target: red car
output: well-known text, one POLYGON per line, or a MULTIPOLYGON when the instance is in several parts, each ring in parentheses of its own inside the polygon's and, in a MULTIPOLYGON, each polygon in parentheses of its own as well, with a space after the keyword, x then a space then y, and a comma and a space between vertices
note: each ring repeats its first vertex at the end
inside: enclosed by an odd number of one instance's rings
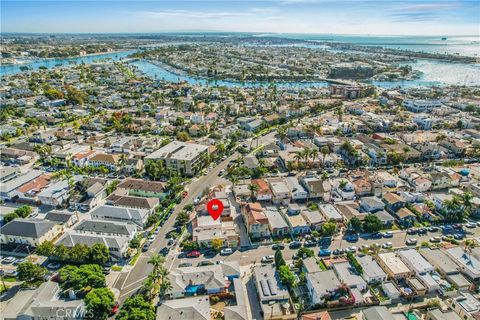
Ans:
POLYGON ((119 303, 117 302, 115 302, 115 304, 111 311, 111 315, 113 315, 117 313, 119 309, 119 303))
POLYGON ((193 250, 186 254, 186 257, 191 258, 195 258, 200 257, 201 253, 199 251, 193 250))
POLYGON ((188 192, 184 191, 182 194, 182 198, 186 198, 188 194, 188 192))

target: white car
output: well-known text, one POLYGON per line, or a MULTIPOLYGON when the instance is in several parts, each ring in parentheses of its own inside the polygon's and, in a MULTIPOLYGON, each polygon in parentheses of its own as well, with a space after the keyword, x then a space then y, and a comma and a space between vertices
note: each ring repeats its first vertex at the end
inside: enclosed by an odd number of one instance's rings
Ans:
POLYGON ((266 256, 262 257, 261 262, 264 263, 270 263, 274 261, 274 256, 272 255, 268 255, 270 256, 266 256))
POLYGON ((7 257, 3 259, 3 263, 9 264, 13 263, 16 259, 16 258, 10 256, 8 257, 7 257))
POLYGON ((221 250, 220 253, 222 255, 229 255, 233 253, 233 250, 230 248, 225 248, 221 250))
POLYGON ((148 241, 150 242, 153 242, 155 239, 155 235, 151 235, 148 237, 148 241))
POLYGON ((407 245, 416 245, 418 241, 418 240, 414 238, 409 238, 411 239, 407 239, 406 242, 407 245))
POLYGON ((59 269, 61 266, 61 264, 60 263, 52 262, 48 264, 47 267, 48 269, 55 270, 59 269))
POLYGON ((393 247, 393 243, 389 242, 385 242, 387 243, 384 243, 382 247, 386 249, 392 248, 393 247))

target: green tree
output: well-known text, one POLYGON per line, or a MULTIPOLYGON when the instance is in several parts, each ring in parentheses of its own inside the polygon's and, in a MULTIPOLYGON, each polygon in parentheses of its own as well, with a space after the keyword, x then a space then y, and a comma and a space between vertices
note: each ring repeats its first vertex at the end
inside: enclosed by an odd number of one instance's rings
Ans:
POLYGON ((368 233, 377 232, 382 229, 383 225, 382 221, 375 215, 373 214, 368 214, 365 218, 363 222, 363 230, 368 233))
POLYGON ((86 305, 87 311, 95 316, 96 319, 107 319, 111 312, 115 304, 113 292, 108 288, 95 288, 86 295, 84 300, 86 305))
POLYGON ((215 238, 211 240, 211 245, 214 250, 219 251, 220 251, 220 250, 224 245, 223 241, 224 240, 215 238))
POLYGON ((178 135, 176 136, 177 140, 185 142, 185 141, 189 141, 191 139, 188 133, 184 131, 182 131, 176 134, 178 135))
POLYGON ((331 221, 330 222, 324 223, 322 226, 322 235, 326 236, 330 236, 334 234, 336 234, 335 233, 337 229, 337 225, 335 222, 331 221))
POLYGON ((64 289, 73 288, 74 290, 78 290, 89 287, 92 288, 98 288, 105 287, 106 285, 105 275, 103 274, 100 266, 95 264, 87 264, 79 266, 67 265, 61 268, 59 272, 60 278, 60 283, 64 289))
POLYGON ((17 268, 18 275, 17 275, 19 280, 24 281, 27 283, 32 284, 36 282, 43 281, 47 271, 45 268, 36 265, 32 263, 27 261, 28 262, 23 262, 18 265, 17 268))
POLYGON ((89 251, 89 261, 95 263, 100 264, 104 264, 110 260, 110 254, 109 250, 104 243, 97 243, 93 244, 89 251))
POLYGON ((295 283, 295 276, 288 266, 287 265, 283 265, 278 268, 278 271, 280 280, 282 283, 283 284, 289 287, 289 288, 294 287, 295 283))
POLYGON ((283 265, 286 265, 286 263, 283 257, 283 255, 280 249, 278 249, 275 251, 274 258, 275 264, 277 268, 278 268, 283 265))
POLYGON ((55 247, 53 242, 51 241, 45 241, 36 247, 35 253, 39 255, 46 256, 46 257, 53 256, 55 253, 55 247))
POLYGON ((303 256, 308 257, 313 257, 314 255, 314 251, 311 249, 303 247, 301 247, 298 251, 298 256, 302 257, 303 259, 303 256))
POLYGON ((184 225, 188 222, 190 218, 190 214, 184 211, 182 211, 177 215, 176 220, 179 225, 184 225))
POLYGON ((362 229, 362 223, 356 216, 352 217, 348 223, 349 228, 354 231, 356 232, 360 232, 362 229))
POLYGON ((133 296, 126 299, 121 309, 116 317, 117 320, 156 320, 155 308, 150 302, 146 301, 142 295, 137 294, 133 296))

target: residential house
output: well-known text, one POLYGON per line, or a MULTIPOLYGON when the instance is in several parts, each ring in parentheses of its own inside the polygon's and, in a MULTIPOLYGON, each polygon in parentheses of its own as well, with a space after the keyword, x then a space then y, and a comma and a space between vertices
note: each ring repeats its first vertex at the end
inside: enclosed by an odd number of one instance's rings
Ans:
POLYGON ((348 261, 344 262, 333 263, 333 268, 338 278, 341 282, 345 284, 352 289, 355 288, 361 291, 365 291, 367 287, 367 283, 365 281, 361 276, 348 261))
POLYGON ((2 311, 2 319, 9 320, 14 320, 21 319, 25 320, 46 319, 56 319, 73 320, 83 318, 87 313, 85 304, 82 299, 65 299, 62 295, 62 290, 57 282, 48 281, 40 284, 40 286, 36 289, 19 290, 6 304, 5 308, 2 311))
POLYGON ((46 188, 43 189, 38 195, 38 199, 42 204, 55 207, 62 206, 66 203, 70 195, 71 188, 68 180, 64 180, 56 182, 51 184, 46 188))
POLYGON ((361 198, 360 202, 360 206, 365 212, 374 213, 382 210, 385 208, 385 204, 377 197, 373 196, 371 197, 365 197, 361 198))
POLYGON ((89 151, 79 152, 77 153, 72 155, 71 159, 73 164, 74 165, 78 167, 84 167, 89 165, 90 159, 96 155, 97 151, 95 150, 87 150, 89 151))
POLYGON ((285 205, 289 203, 291 198, 291 194, 287 184, 286 183, 283 179, 270 179, 269 182, 270 188, 272 192, 272 199, 273 203, 277 204, 281 204, 280 203, 285 205))
POLYGON ((405 206, 406 203, 402 197, 394 193, 388 192, 383 195, 383 200, 385 204, 387 212, 394 213, 405 206))
POLYGON ((263 214, 263 209, 259 203, 248 203, 242 206, 242 215, 249 235, 253 238, 265 238, 270 236, 269 223, 268 219, 264 213, 263 214))
POLYGON ((375 306, 365 309, 364 308, 361 312, 362 316, 362 320, 396 320, 396 319, 390 311, 384 306, 375 306))
POLYGON ((102 205, 93 209, 93 210, 90 214, 93 219, 112 221, 117 221, 131 223, 136 225, 137 229, 143 229, 149 215, 149 210, 115 206, 107 205, 102 205))
POLYGON ((370 284, 373 283, 381 283, 387 280, 387 275, 382 269, 373 257, 369 255, 365 255, 363 256, 357 256, 357 260, 362 268, 363 270, 362 276, 365 281, 370 284))
POLYGON ((323 204, 319 205, 319 210, 325 218, 326 222, 332 220, 336 222, 344 222, 344 218, 341 213, 337 210, 335 206, 329 203, 325 204, 323 204))
POLYGON ((212 240, 222 240, 223 247, 232 247, 234 248, 238 246, 240 240, 233 221, 223 221, 220 219, 214 220, 208 215, 198 215, 192 222, 192 227, 193 231, 192 235, 193 241, 197 242, 200 245, 207 247, 212 247, 212 240))
POLYGON ((446 252, 455 262, 459 266, 460 272, 466 276, 472 281, 480 281, 480 261, 473 255, 466 252, 464 248, 458 246, 451 248, 447 249, 446 252))
POLYGON ((462 319, 467 320, 477 320, 480 315, 480 301, 476 298, 471 293, 467 292, 461 292, 459 296, 446 301, 447 305, 457 313, 462 319))
POLYGON ((397 255, 393 252, 387 252, 385 253, 381 253, 377 255, 376 260, 380 266, 387 274, 389 278, 398 279, 404 278, 408 278, 414 275, 414 271, 410 270, 397 255))
POLYGON ((269 185, 265 180, 261 179, 253 179, 251 183, 253 184, 251 185, 256 185, 258 188, 256 192, 256 197, 257 201, 271 201, 272 199, 272 193, 270 189, 269 185))
POLYGON ((268 219, 270 231, 272 236, 275 237, 283 237, 289 234, 289 227, 282 216, 282 214, 278 211, 276 207, 266 207, 264 210, 264 214, 268 219))
POLYGON ((211 295, 227 293, 232 280, 240 276, 240 268, 238 262, 234 261, 231 261, 211 266, 204 266, 177 268, 171 270, 168 276, 172 285, 172 287, 167 294, 172 298, 177 298, 204 294, 211 295))
POLYGON ((407 265, 409 269, 414 271, 416 275, 421 275, 432 272, 434 271, 434 267, 415 249, 408 249, 406 250, 401 250, 397 251, 397 256, 407 265))
POLYGON ((118 155, 102 153, 98 153, 89 159, 89 165, 93 166, 94 167, 106 167, 108 170, 113 171, 117 171, 119 167, 120 159, 118 155))
POLYGON ((0 242, 5 244, 9 243, 26 244, 35 247, 45 241, 51 241, 60 235, 62 231, 62 226, 48 220, 38 219, 31 219, 17 218, 0 227, 0 242))
POLYGON ((163 161, 166 167, 173 169, 184 175, 192 176, 199 172, 204 167, 207 165, 207 157, 209 153, 209 147, 202 145, 177 141, 173 141, 154 152, 146 157, 145 156, 145 161, 151 160, 156 161, 163 161))
POLYGON ((321 227, 326 221, 325 217, 323 216, 319 210, 302 209, 300 213, 306 222, 310 229, 311 230, 317 230, 317 231, 321 230, 321 227))
POLYGON ((176 299, 163 301, 158 307, 156 311, 156 320, 173 319, 180 319, 203 320, 212 320, 212 311, 210 307, 210 302, 208 296, 197 296, 181 299, 176 299))
POLYGON ((44 174, 44 172, 37 170, 31 170, 23 174, 4 182, 0 183, 0 196, 1 200, 10 200, 14 198, 17 194, 17 189, 44 174))
POLYGON ((270 319, 295 319, 297 315, 292 312, 293 311, 289 305, 290 297, 287 287, 282 284, 275 267, 273 264, 261 264, 263 265, 253 267, 253 277, 256 288, 261 309, 265 318, 270 319))
POLYGON ((326 202, 329 202, 331 197, 331 190, 332 188, 330 182, 327 180, 322 180, 319 178, 312 176, 303 176, 300 182, 304 186, 308 193, 309 199, 317 199, 319 198, 326 202))
POLYGON ((291 197, 293 201, 302 201, 307 199, 309 194, 299 182, 296 177, 292 176, 293 177, 286 177, 284 182, 288 185, 287 186, 290 191, 291 197))

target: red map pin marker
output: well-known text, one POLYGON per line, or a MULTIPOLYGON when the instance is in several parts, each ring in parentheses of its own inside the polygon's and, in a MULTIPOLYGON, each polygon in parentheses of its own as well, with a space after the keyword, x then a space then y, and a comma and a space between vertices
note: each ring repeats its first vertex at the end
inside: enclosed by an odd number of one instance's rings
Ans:
POLYGON ((222 213, 224 208, 223 204, 220 200, 216 199, 211 199, 207 204, 207 208, 208 212, 213 219, 216 220, 219 218, 222 213))

